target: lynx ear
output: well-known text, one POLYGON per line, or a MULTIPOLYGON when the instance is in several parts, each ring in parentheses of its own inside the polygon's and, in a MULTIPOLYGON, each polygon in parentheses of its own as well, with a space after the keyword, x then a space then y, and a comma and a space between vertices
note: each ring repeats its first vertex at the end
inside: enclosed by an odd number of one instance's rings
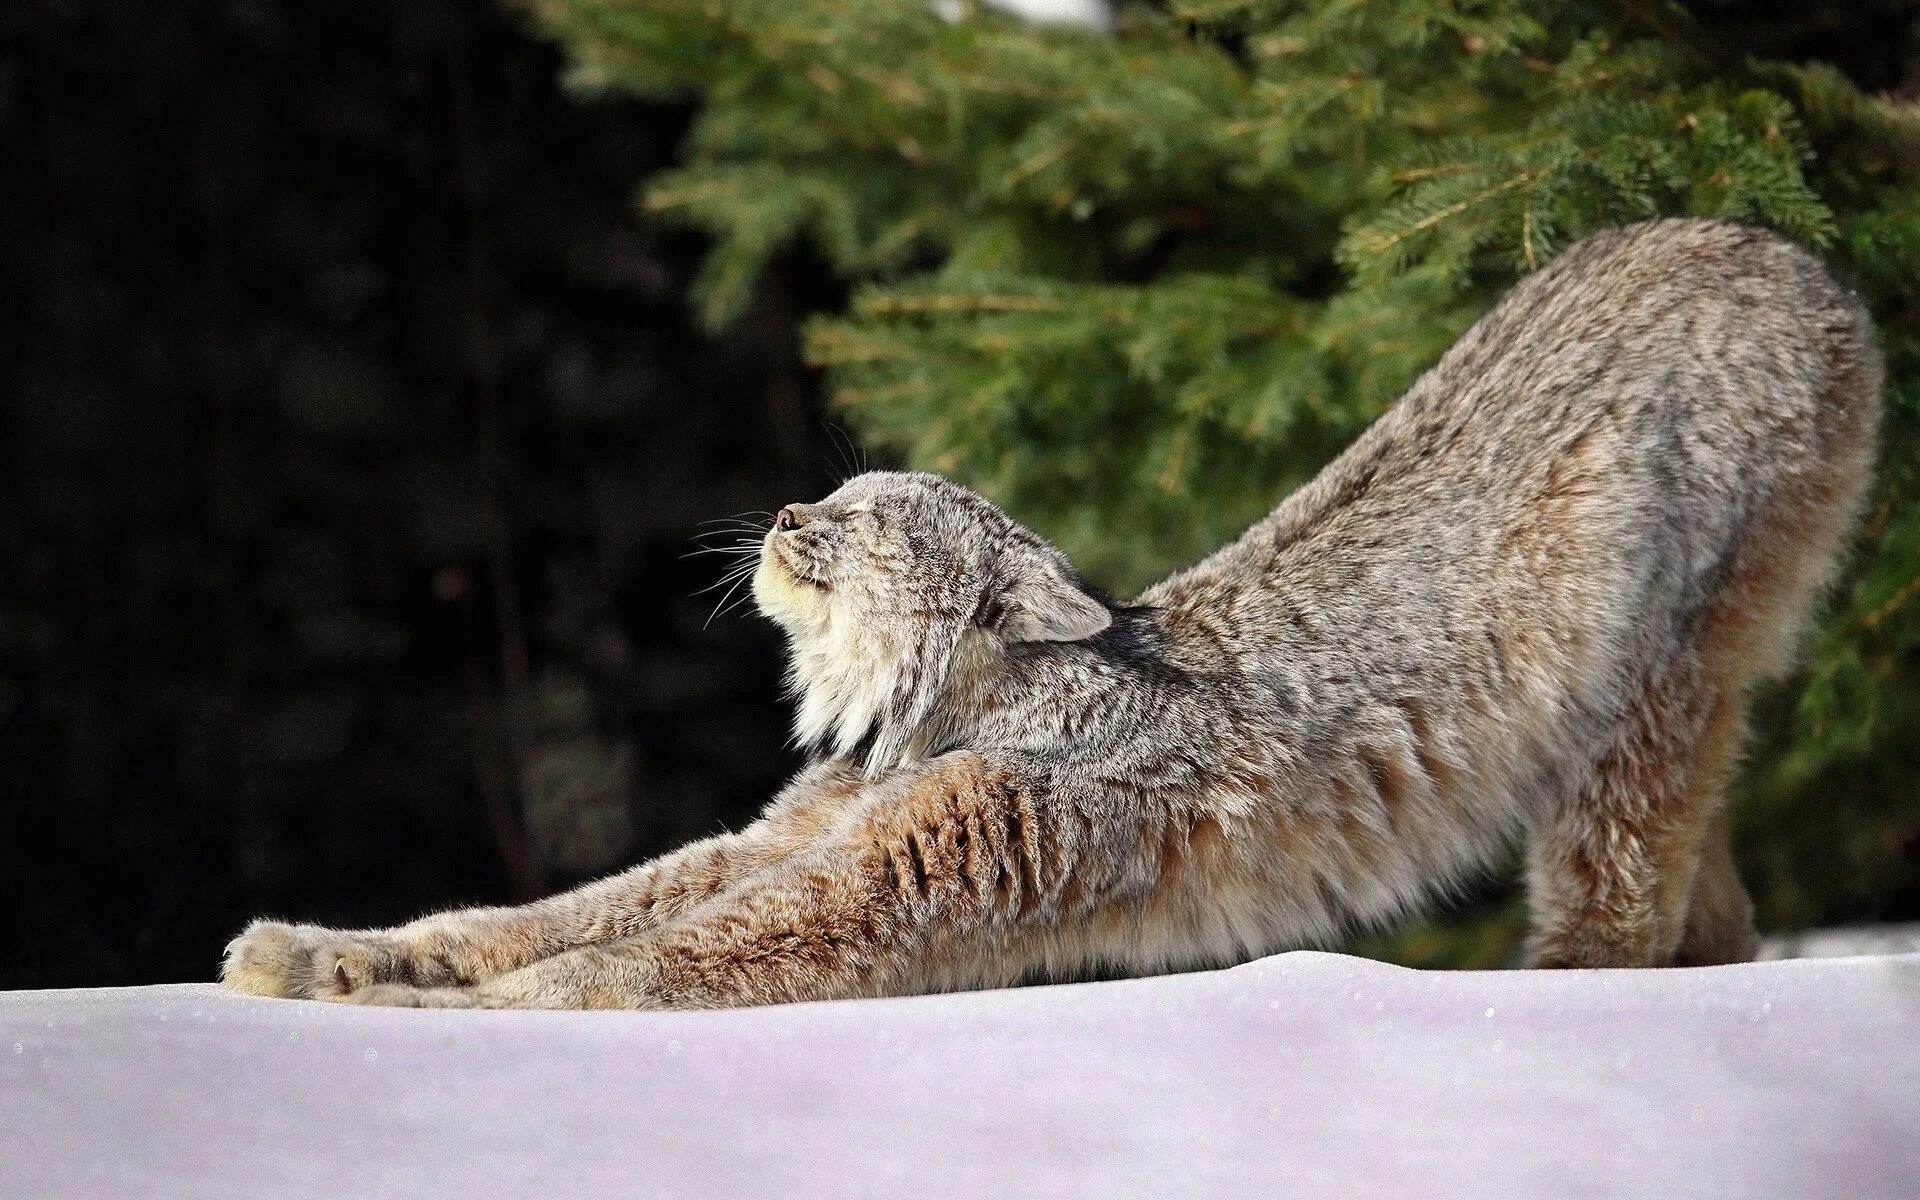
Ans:
POLYGON ((1066 567, 1043 554, 1024 555, 1015 567, 1000 599, 1001 615, 995 627, 1009 641, 1080 641, 1103 631, 1112 623, 1112 614, 1066 567))

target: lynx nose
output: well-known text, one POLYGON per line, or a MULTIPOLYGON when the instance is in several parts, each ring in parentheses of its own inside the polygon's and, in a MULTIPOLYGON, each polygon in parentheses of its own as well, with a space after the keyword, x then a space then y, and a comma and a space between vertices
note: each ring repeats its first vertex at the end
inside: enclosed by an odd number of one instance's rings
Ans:
POLYGON ((790 531, 798 528, 806 523, 801 515, 792 507, 783 507, 775 517, 775 528, 780 531, 790 531))

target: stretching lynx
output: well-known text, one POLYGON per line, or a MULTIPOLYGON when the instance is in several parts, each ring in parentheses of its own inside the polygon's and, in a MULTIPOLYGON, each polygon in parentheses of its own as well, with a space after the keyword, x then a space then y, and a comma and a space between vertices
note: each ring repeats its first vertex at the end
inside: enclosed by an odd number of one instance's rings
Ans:
POLYGON ((779 515, 760 550, 754 595, 790 638, 799 736, 822 752, 751 826, 527 907, 446 913, 380 932, 255 923, 229 948, 225 982, 256 994, 427 1006, 693 1008, 992 986, 1097 967, 1140 973, 1243 959, 1401 917, 1485 865, 1506 839, 1525 836, 1535 966, 1646 966, 1738 961, 1755 946, 1749 904, 1733 868, 1722 811, 1751 685, 1788 667, 1799 628, 1847 538, 1870 471, 1882 376, 1861 309, 1808 254, 1774 235, 1730 223, 1663 220, 1593 236, 1521 283, 1337 461, 1234 543, 1122 605, 1089 588, 1064 556, 973 492, 929 474, 870 473, 779 515))

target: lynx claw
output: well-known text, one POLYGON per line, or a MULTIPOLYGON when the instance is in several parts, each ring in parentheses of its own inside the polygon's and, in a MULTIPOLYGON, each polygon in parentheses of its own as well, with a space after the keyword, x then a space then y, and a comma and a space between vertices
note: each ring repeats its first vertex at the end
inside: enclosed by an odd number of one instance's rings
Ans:
POLYGON ((389 956, 380 955, 370 948, 349 943, 323 946, 315 951, 313 977, 322 982, 315 990, 315 998, 332 998, 398 978, 399 964, 389 961, 389 956))

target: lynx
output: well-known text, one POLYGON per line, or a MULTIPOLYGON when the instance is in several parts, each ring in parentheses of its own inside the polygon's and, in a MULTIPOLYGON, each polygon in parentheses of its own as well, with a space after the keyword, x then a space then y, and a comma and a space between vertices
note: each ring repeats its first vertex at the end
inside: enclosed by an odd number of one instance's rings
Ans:
POLYGON ((1869 477, 1883 377, 1862 309, 1808 254, 1776 236, 1732 223, 1665 219, 1592 236, 1521 282, 1335 462, 1232 544, 1122 604, 1089 586, 1062 554, 972 491, 930 474, 864 473, 820 502, 782 509, 759 550, 755 600, 790 638, 798 736, 820 753, 753 825, 529 906, 446 913, 382 932, 255 923, 230 946, 224 981, 253 994, 420 1006, 683 1009, 988 987, 1092 971, 1154 973, 1323 943, 1419 910, 1523 837, 1533 926, 1527 960, 1538 967, 1643 967, 1740 961, 1755 948, 1752 912, 1730 856, 1724 804, 1751 688, 1791 666, 1797 635, 1846 542, 1869 477))

